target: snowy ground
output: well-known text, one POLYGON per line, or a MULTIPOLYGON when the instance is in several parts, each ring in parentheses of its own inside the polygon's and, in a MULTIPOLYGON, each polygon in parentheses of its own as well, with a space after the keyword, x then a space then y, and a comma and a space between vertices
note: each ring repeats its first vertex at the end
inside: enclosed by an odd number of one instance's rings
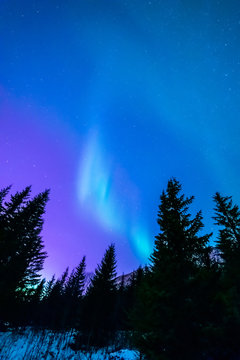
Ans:
POLYGON ((105 349, 92 353, 87 353, 75 352, 69 347, 69 343, 71 343, 73 334, 69 332, 60 333, 47 330, 38 331, 27 328, 29 329, 16 331, 0 332, 0 360, 139 360, 139 352, 132 350, 124 349, 115 352, 105 349))

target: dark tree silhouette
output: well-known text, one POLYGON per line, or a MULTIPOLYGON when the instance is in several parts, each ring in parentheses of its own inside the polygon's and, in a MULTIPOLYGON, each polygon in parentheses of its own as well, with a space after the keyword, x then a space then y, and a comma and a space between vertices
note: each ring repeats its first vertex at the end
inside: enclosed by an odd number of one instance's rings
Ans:
POLYGON ((49 189, 30 199, 31 191, 31 187, 26 187, 23 191, 11 196, 9 201, 3 202, 10 190, 10 186, 0 192, 0 276, 1 308, 6 316, 8 311, 15 301, 22 301, 27 299, 35 291, 34 289, 38 284, 40 280, 40 272, 43 267, 43 263, 46 256, 41 236, 43 221, 43 216, 45 212, 45 208, 49 197, 49 189))
POLYGON ((93 345, 100 346, 105 344, 114 336, 115 326, 114 311, 116 295, 116 287, 115 283, 116 275, 116 264, 115 247, 112 243, 106 251, 102 260, 96 270, 86 294, 81 319, 81 326, 84 333, 84 339, 78 336, 78 343, 82 342, 88 345, 93 345))
POLYGON ((231 197, 226 197, 222 196, 218 193, 215 193, 214 200, 216 205, 215 210, 215 214, 214 219, 217 225, 218 225, 222 228, 219 231, 219 237, 217 242, 217 246, 224 261, 224 265, 225 269, 233 266, 233 262, 235 262, 235 257, 238 262, 240 255, 240 211, 238 206, 233 204, 231 197))
POLYGON ((221 270, 221 275, 217 290, 214 298, 215 306, 218 310, 216 317, 218 319, 215 323, 215 330, 212 334, 212 341, 215 345, 214 353, 216 359, 236 359, 240 358, 240 347, 239 343, 240 323, 240 214, 239 207, 233 204, 232 197, 225 197, 216 192, 214 197, 215 207, 215 214, 214 219, 216 223, 220 228, 217 243, 217 248, 220 252, 221 260, 218 262, 221 270))
POLYGON ((79 264, 69 275, 67 268, 59 279, 53 278, 47 282, 39 276, 46 256, 41 236, 44 214, 49 195, 48 189, 31 199, 31 187, 27 187, 22 191, 10 196, 11 186, 0 191, 0 330, 6 329, 5 320, 10 321, 12 325, 30 325, 62 330, 75 328, 79 330, 72 348, 100 347, 117 343, 123 345, 135 344, 148 360, 240 360, 239 336, 240 330, 240 211, 238 206, 234 205, 231 197, 225 197, 216 192, 214 197, 215 207, 214 219, 219 231, 215 249, 208 244, 211 234, 203 235, 203 218, 200 210, 195 216, 191 216, 189 209, 194 197, 187 197, 181 193, 181 184, 172 178, 161 195, 157 221, 161 230, 155 238, 154 247, 149 266, 134 271, 131 276, 122 277, 121 283, 117 282, 115 245, 109 246, 96 270, 87 290, 85 282, 86 274, 86 261, 84 256, 79 264))
POLYGON ((70 276, 67 281, 65 288, 65 308, 63 312, 66 319, 66 325, 71 328, 77 326, 81 312, 83 297, 85 288, 86 270, 86 260, 85 255, 77 267, 77 268, 73 270, 70 276))
POLYGON ((155 241, 154 251, 151 257, 151 267, 142 285, 137 305, 132 314, 133 321, 136 331, 136 343, 149 359, 198 359, 200 343, 198 320, 196 316, 198 308, 194 294, 196 279, 199 269, 206 266, 205 261, 209 256, 208 242, 211 235, 197 235, 203 227, 201 211, 192 220, 189 211, 189 205, 193 202, 193 197, 188 198, 180 194, 181 186, 177 180, 173 179, 168 182, 167 190, 162 192, 157 221, 161 230, 155 241))

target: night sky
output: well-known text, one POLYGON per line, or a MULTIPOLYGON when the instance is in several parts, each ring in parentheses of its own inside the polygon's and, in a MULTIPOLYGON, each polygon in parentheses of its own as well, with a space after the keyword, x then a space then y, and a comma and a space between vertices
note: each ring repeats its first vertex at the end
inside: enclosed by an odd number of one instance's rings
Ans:
POLYGON ((240 203, 239 179, 240 175, 239 159, 240 149, 240 4, 238 0, 181 0, 61 0, 0 0, 0 188, 13 184, 14 192, 32 183, 33 195, 47 188, 51 188, 51 199, 47 207, 43 236, 49 257, 45 263, 45 275, 60 274, 66 266, 75 267, 85 254, 87 258, 88 270, 92 271, 111 242, 116 244, 119 273, 131 271, 140 264, 145 264, 152 249, 154 238, 158 231, 156 220, 159 197, 169 178, 173 176, 182 182, 185 194, 196 196, 193 210, 202 209, 207 231, 212 231, 212 195, 218 190, 224 195, 233 195, 234 201, 240 203))

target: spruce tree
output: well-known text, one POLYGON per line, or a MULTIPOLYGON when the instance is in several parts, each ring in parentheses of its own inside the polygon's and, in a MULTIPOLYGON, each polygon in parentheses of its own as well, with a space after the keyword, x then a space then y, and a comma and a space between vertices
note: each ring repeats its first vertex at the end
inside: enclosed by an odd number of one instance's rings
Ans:
POLYGON ((1 301, 2 309, 6 308, 10 309, 12 303, 13 307, 14 302, 26 300, 34 291, 40 280, 40 275, 39 273, 42 269, 44 260, 46 256, 41 236, 43 224, 43 216, 45 212, 45 208, 49 197, 49 191, 47 190, 30 199, 31 191, 31 187, 27 187, 22 191, 11 196, 9 201, 3 203, 4 198, 8 195, 10 188, 6 188, 0 192, 0 281, 1 301))
POLYGON ((77 267, 72 272, 67 281, 65 289, 65 294, 69 297, 73 298, 74 299, 78 299, 82 298, 84 292, 85 286, 85 281, 86 273, 85 275, 86 267, 86 258, 85 255, 77 267))
POLYGON ((147 355, 148 359, 197 359, 199 355, 200 341, 200 327, 198 315, 198 299, 194 296, 196 280, 199 270, 206 266, 206 260, 209 256, 210 251, 207 245, 211 235, 198 235, 203 226, 201 211, 192 219, 189 211, 189 207, 193 201, 193 197, 188 198, 181 194, 181 185, 177 180, 171 179, 168 183, 166 193, 164 190, 161 196, 157 222, 160 227, 160 233, 156 236, 153 254, 150 258, 151 264, 150 270, 145 276, 140 292, 137 304, 133 312, 132 317, 136 332, 136 342, 140 349, 147 355))
POLYGON ((65 298, 65 288, 67 283, 68 273, 69 271, 68 266, 64 272, 63 272, 62 276, 53 283, 49 294, 46 300, 46 307, 48 315, 47 320, 48 323, 50 327, 55 329, 64 328, 66 319, 64 315, 65 311, 65 307, 66 303, 65 298))
POLYGON ((108 249, 107 249, 101 262, 100 265, 98 265, 94 275, 92 279, 91 278, 91 283, 88 289, 88 295, 92 293, 101 293, 104 291, 110 291, 115 290, 116 284, 115 286, 116 270, 116 262, 115 247, 112 243, 108 249))
POLYGON ((186 197, 180 194, 182 186, 176 179, 173 179, 168 182, 166 193, 164 190, 160 198, 161 202, 159 208, 158 217, 157 221, 160 227, 161 232, 156 237, 153 254, 151 256, 151 261, 153 270, 158 268, 167 254, 173 257, 178 262, 182 262, 199 265, 204 262, 207 244, 211 235, 207 235, 199 236, 198 233, 203 229, 202 214, 200 210, 192 220, 189 211, 189 205, 191 205, 195 197, 186 197))
POLYGON ((116 286, 115 282, 116 274, 116 262, 115 247, 112 243, 106 251, 101 262, 98 266, 92 279, 85 298, 83 310, 81 318, 81 325, 85 335, 85 340, 80 340, 90 345, 90 344, 98 346, 106 345, 110 339, 114 336, 115 326, 115 320, 113 316, 116 296, 116 286))
POLYGON ((54 274, 51 279, 48 281, 47 282, 44 288, 44 290, 43 299, 47 299, 49 298, 51 293, 56 281, 55 276, 54 274))
POLYGON ((218 344, 215 351, 216 355, 215 358, 232 359, 238 359, 240 355, 239 335, 240 331, 240 211, 238 206, 233 204, 232 197, 227 196, 223 196, 218 193, 216 193, 214 197, 215 205, 215 214, 214 219, 216 223, 220 228, 217 242, 217 248, 220 252, 221 260, 219 263, 221 272, 221 276, 218 286, 218 291, 215 297, 215 302, 218 309, 218 320, 216 323, 217 336, 215 335, 214 341, 218 344))
POLYGON ((219 231, 219 237, 217 243, 217 247, 223 260, 224 267, 227 268, 233 266, 233 262, 235 262, 235 258, 240 258, 240 211, 238 206, 233 204, 231 197, 226 197, 222 196, 217 192, 214 197, 215 205, 215 214, 214 219, 217 225, 221 227, 219 231))
POLYGON ((51 297, 52 291, 54 287, 56 282, 55 275, 53 275, 51 279, 47 281, 44 287, 43 292, 43 296, 42 296, 40 308, 41 308, 40 313, 39 320, 40 318, 39 323, 44 326, 51 327, 53 322, 53 314, 51 310, 51 297))
POLYGON ((44 290, 46 281, 47 280, 43 279, 41 281, 34 291, 28 303, 25 304, 26 313, 25 316, 26 320, 28 320, 28 324, 40 325, 42 322, 43 313, 43 309, 42 304, 43 306, 44 290))
POLYGON ((85 255, 79 265, 73 270, 66 283, 65 290, 65 304, 64 315, 66 319, 66 325, 69 327, 77 327, 79 318, 80 315, 85 287, 86 269, 86 260, 85 255))

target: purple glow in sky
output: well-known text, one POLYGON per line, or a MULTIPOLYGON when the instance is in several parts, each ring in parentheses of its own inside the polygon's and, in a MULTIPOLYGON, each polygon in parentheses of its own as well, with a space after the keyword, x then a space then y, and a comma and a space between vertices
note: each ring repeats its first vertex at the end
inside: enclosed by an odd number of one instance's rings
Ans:
MULTIPOLYGON (((84 142, 81 136, 59 121, 55 115, 49 111, 34 106, 12 98, 1 88, 1 107, 0 118, 5 120, 1 123, 0 147, 2 176, 1 177, 2 184, 13 184, 13 191, 20 190, 29 184, 33 184, 33 192, 37 193, 46 188, 51 188, 51 199, 48 205, 43 234, 46 247, 50 257, 46 261, 46 269, 43 273, 49 277, 53 273, 60 273, 69 262, 73 266, 77 263, 83 254, 88 254, 89 271, 93 269, 97 262, 101 257, 104 250, 113 239, 118 243, 117 248, 122 251, 129 246, 128 242, 132 241, 130 249, 137 251, 137 245, 134 245, 134 228, 132 234, 127 234, 129 222, 126 216, 134 215, 134 211, 123 207, 125 192, 132 192, 127 195, 132 207, 137 206, 135 190, 126 177, 124 170, 116 168, 111 168, 110 161, 106 162, 98 144, 96 132, 90 131, 84 142), (121 201, 115 200, 112 183, 115 177, 116 192, 118 184, 123 191, 121 201), (124 180, 124 185, 120 183, 124 180)), ((131 250, 122 259, 121 269, 131 270, 138 260, 131 250)))

